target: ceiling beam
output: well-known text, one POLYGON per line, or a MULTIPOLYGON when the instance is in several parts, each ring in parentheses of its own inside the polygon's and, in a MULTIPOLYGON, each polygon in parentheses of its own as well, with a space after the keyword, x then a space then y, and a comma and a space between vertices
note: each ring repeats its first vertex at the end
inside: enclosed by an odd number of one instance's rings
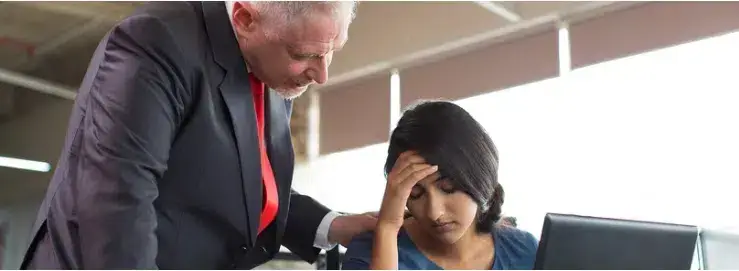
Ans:
POLYGON ((22 58, 7 65, 10 67, 15 67, 16 70, 27 70, 35 68, 39 63, 43 62, 44 58, 47 54, 54 53, 60 48, 82 37, 106 23, 105 20, 98 18, 94 18, 74 28, 70 28, 67 32, 65 32, 35 48, 30 59, 26 58, 22 58))
POLYGON ((85 3, 79 2, 63 2, 59 1, 49 2, 27 1, 15 1, 11 4, 36 8, 37 9, 52 12, 56 12, 79 17, 103 20, 112 23, 117 21, 121 18, 117 18, 106 12, 102 12, 99 10, 85 6, 85 3))
POLYGON ((4 69, 0 69, 0 82, 22 87, 26 89, 32 90, 66 99, 70 100, 74 100, 77 94, 74 89, 41 79, 32 77, 4 69))
POLYGON ((522 16, 515 11, 514 7, 515 3, 508 3, 497 1, 474 1, 477 5, 501 17, 509 22, 513 23, 518 22, 522 20, 522 16))
POLYGON ((86 34, 91 31, 95 29, 105 23, 105 20, 100 18, 94 18, 75 28, 71 28, 67 31, 50 41, 45 43, 41 46, 37 47, 34 53, 34 57, 38 57, 46 54, 53 51, 58 48, 75 39, 86 34))

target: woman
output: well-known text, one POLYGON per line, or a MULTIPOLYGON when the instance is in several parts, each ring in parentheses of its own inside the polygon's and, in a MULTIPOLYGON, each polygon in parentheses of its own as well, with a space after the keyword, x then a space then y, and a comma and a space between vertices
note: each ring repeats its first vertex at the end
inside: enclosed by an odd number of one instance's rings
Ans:
POLYGON ((530 233, 497 223, 501 216, 501 208, 504 197, 503 190, 497 180, 498 156, 494 144, 481 125, 462 108, 450 102, 434 101, 422 103, 405 111, 391 137, 385 169, 387 184, 375 231, 357 236, 350 244, 344 258, 343 269, 532 269, 538 242, 530 233), (406 206, 411 217, 404 217, 406 206))

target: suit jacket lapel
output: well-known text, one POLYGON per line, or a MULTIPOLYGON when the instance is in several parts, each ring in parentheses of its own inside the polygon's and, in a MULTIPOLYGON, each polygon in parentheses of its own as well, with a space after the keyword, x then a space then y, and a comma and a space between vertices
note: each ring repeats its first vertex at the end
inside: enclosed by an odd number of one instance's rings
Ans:
POLYGON ((245 64, 230 26, 224 2, 202 2, 204 16, 206 23, 206 27, 215 61, 224 69, 224 77, 218 87, 228 109, 235 139, 241 170, 241 178, 246 201, 249 236, 247 242, 253 246, 256 240, 262 205, 262 182, 260 158, 258 148, 258 139, 254 104, 245 64))

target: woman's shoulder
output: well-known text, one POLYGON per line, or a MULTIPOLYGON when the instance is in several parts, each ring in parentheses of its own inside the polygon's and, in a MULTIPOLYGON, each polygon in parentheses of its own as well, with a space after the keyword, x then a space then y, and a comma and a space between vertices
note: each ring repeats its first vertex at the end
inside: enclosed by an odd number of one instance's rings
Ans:
POLYGON ((501 253, 507 260, 509 267, 508 269, 532 269, 536 256, 538 245, 538 240, 534 235, 526 231, 513 227, 501 225, 496 228, 495 238, 496 240, 496 253, 501 253))
POLYGON ((370 231, 369 232, 365 232, 357 235, 353 238, 347 246, 347 255, 352 254, 358 254, 356 255, 362 254, 370 252, 372 247, 374 236, 374 232, 370 231))
POLYGON ((529 245, 538 246, 538 241, 534 235, 526 231, 513 227, 505 225, 501 225, 496 227, 497 234, 495 235, 499 238, 512 242, 522 242, 522 245, 529 245))
MULTIPOLYGON (((346 254, 350 254, 354 255, 365 254, 369 255, 371 251, 373 245, 375 233, 373 231, 369 231, 357 235, 352 239, 347 247, 347 251, 346 254)), ((398 239, 398 247, 401 252, 405 249, 410 245, 412 245, 412 242, 409 242, 409 237, 405 229, 401 229, 398 233, 397 237, 398 239)))
MULTIPOLYGON (((361 270, 368 269, 371 262, 372 250, 375 233, 370 231, 355 236, 350 242, 344 255, 342 262, 342 269, 361 270)), ((398 267, 402 270, 408 269, 412 270, 423 269, 428 269, 423 267, 427 265, 428 260, 420 254, 411 240, 404 228, 398 232, 398 267)))
POLYGON ((355 270, 368 270, 371 262, 372 245, 374 236, 374 232, 367 232, 356 235, 347 246, 347 250, 342 258, 342 269, 355 270))

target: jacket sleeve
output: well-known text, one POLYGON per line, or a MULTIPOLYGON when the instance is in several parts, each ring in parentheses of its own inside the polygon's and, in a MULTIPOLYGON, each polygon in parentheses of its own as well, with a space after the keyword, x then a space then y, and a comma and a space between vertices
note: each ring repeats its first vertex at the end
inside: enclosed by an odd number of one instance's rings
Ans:
POLYGON ((93 57, 87 76, 94 79, 80 90, 79 104, 84 110, 80 132, 83 138, 78 149, 81 163, 77 176, 72 180, 77 187, 77 213, 79 232, 81 265, 82 269, 155 269, 158 246, 155 231, 157 227, 157 217, 153 204, 158 195, 157 183, 167 169, 168 154, 189 96, 182 85, 181 59, 178 48, 166 27, 159 19, 146 15, 136 15, 125 20, 113 29, 93 57))
POLYGON ((302 195, 292 189, 288 217, 284 237, 284 246, 304 260, 311 263, 315 262, 321 250, 314 247, 315 238, 317 230, 322 220, 330 211, 329 209, 308 196, 302 195))

